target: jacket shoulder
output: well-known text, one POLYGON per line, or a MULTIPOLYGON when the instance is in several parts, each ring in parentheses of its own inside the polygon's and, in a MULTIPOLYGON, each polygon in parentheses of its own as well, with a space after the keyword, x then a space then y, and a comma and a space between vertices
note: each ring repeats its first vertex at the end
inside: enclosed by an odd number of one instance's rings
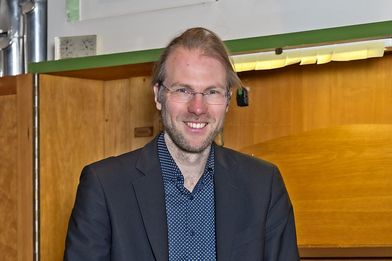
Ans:
POLYGON ((122 168, 126 166, 132 165, 132 162, 136 162, 140 153, 141 149, 137 149, 137 150, 132 151, 122 154, 115 156, 111 156, 92 163, 91 163, 85 166, 89 168, 99 171, 99 170, 110 169, 115 169, 122 168))
POLYGON ((255 157, 229 148, 216 146, 216 151, 221 155, 220 157, 228 164, 234 164, 238 167, 245 169, 258 169, 266 171, 272 171, 273 169, 277 169, 277 166, 273 163, 260 158, 255 157))

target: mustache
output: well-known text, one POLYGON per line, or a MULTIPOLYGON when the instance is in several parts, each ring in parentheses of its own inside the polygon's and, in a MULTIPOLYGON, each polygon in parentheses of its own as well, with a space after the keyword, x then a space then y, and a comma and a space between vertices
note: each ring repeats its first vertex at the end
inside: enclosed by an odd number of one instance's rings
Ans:
POLYGON ((213 121, 211 117, 206 116, 202 115, 204 116, 188 115, 184 115, 186 116, 181 116, 179 117, 181 121, 192 122, 206 122, 208 123, 213 121))

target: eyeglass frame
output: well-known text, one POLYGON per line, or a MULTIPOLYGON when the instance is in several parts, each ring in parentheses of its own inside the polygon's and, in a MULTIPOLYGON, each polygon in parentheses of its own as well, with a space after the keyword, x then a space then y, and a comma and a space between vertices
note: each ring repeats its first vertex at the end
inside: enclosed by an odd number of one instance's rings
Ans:
MULTIPOLYGON (((189 94, 189 99, 182 101, 177 101, 175 102, 182 103, 187 103, 191 101, 195 96, 197 94, 201 94, 203 98, 206 97, 205 102, 210 105, 219 105, 228 104, 231 98, 231 94, 230 90, 226 88, 226 90, 224 96, 222 96, 226 98, 226 101, 221 103, 212 103, 208 102, 208 97, 210 97, 211 93, 207 93, 208 91, 201 92, 197 92, 189 88, 184 86, 184 90, 183 94, 189 94)), ((164 84, 163 85, 163 81, 159 81, 158 84, 158 88, 162 87, 168 91, 170 93, 176 93, 176 90, 174 90, 164 84)), ((182 94, 178 92, 177 92, 177 94, 182 94)))

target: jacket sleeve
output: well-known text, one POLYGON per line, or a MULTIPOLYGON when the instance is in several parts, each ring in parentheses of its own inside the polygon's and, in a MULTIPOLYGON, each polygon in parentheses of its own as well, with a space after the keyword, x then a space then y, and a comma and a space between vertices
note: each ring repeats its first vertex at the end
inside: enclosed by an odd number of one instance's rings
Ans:
POLYGON ((276 166, 274 173, 271 186, 271 196, 266 225, 265 261, 298 261, 300 260, 298 251, 293 209, 282 178, 276 166))
POLYGON ((104 193, 100 182, 97 175, 89 167, 85 167, 82 172, 78 188, 74 207, 69 221, 64 256, 64 261, 110 261, 111 232, 109 215, 107 209, 104 193))

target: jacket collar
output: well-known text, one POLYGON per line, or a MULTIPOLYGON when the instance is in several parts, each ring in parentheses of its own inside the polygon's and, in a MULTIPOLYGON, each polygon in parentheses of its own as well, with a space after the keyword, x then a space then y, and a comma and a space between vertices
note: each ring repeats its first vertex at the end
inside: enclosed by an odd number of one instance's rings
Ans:
POLYGON ((215 198, 216 220, 216 229, 217 251, 217 260, 230 260, 231 251, 236 231, 239 231, 238 224, 241 213, 241 205, 243 201, 243 194, 239 188, 236 180, 239 164, 231 155, 228 150, 214 144, 215 148, 215 171, 214 175, 215 187, 215 198))
MULTIPOLYGON (((133 184, 149 240, 155 257, 157 261, 164 261, 168 260, 168 240, 164 190, 161 171, 158 157, 157 144, 157 137, 152 142, 148 143, 142 150, 136 166, 138 170, 145 175, 133 182, 133 184)), ((217 260, 230 260, 231 248, 235 234, 238 229, 237 225, 241 207, 242 195, 235 178, 238 170, 238 165, 234 158, 222 147, 212 144, 215 148, 215 171, 214 175, 215 191, 216 230, 217 260)))
POLYGON ((141 149, 141 153, 137 163, 136 168, 145 175, 133 182, 133 185, 139 205, 146 231, 156 260, 159 261, 168 261, 168 243, 167 226, 164 190, 161 171, 158 157, 157 146, 157 139, 155 138, 152 142, 148 143, 145 147, 141 149))

